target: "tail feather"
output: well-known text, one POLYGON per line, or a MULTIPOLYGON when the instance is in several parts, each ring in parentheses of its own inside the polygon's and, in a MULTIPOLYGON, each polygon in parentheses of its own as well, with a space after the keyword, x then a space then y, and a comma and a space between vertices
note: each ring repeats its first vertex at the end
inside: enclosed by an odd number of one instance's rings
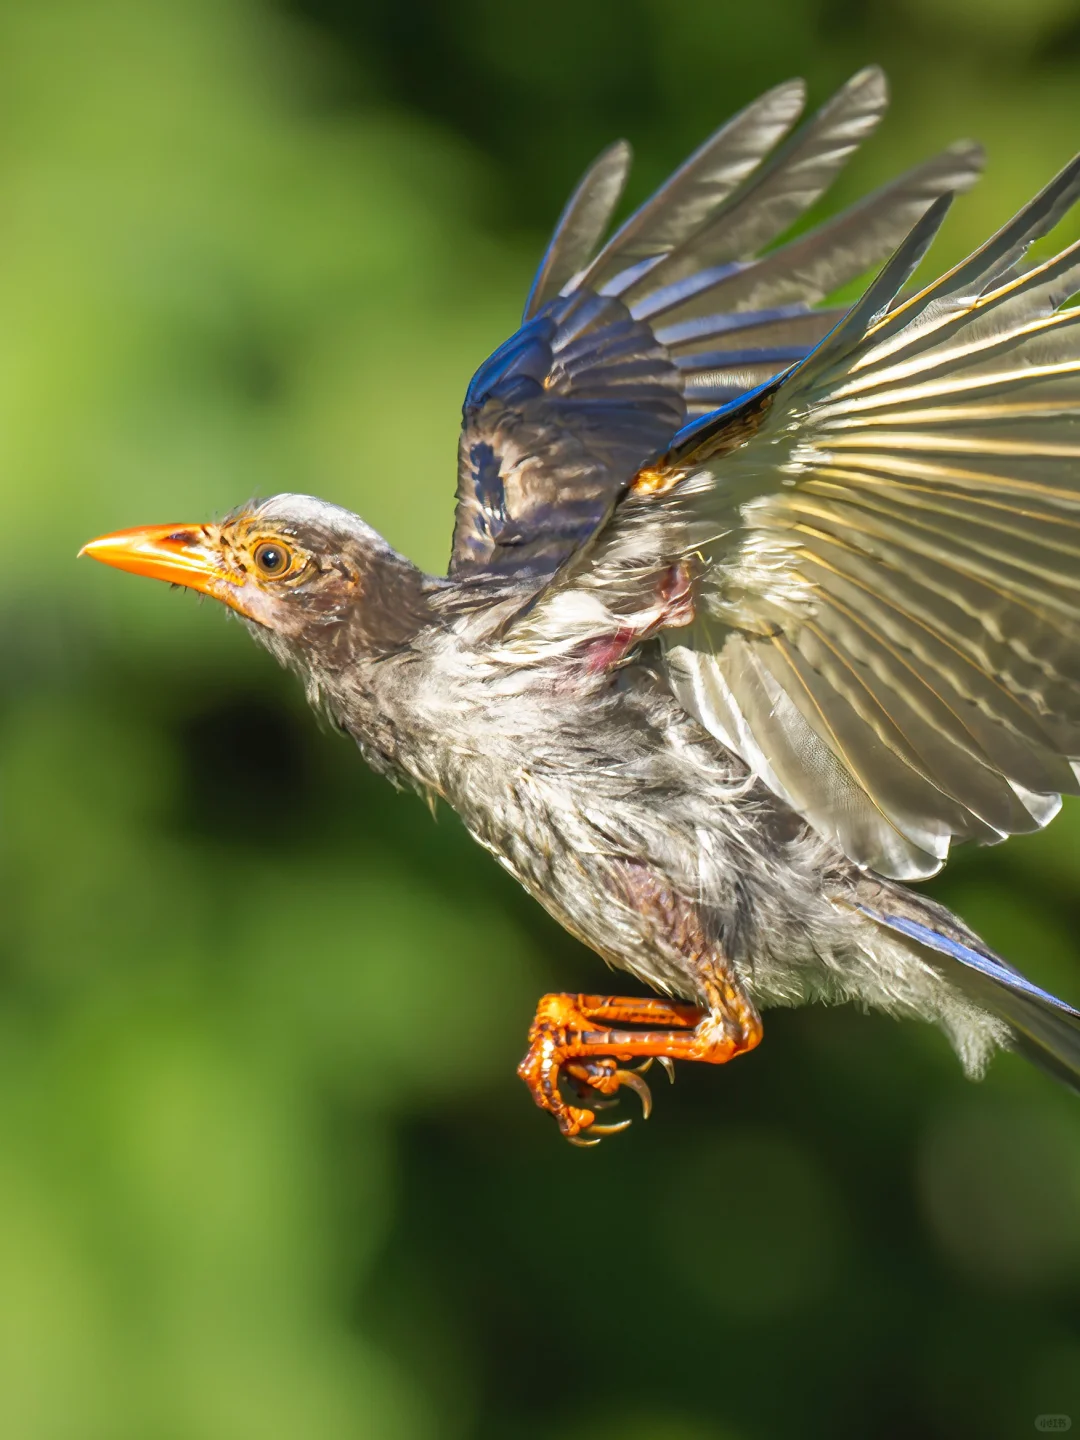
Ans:
POLYGON ((964 932, 946 911, 941 913, 951 934, 907 916, 883 913, 862 905, 863 911, 885 927, 902 934, 935 953, 944 975, 974 1002, 1007 1023, 1015 1050, 1080 1094, 1080 1012, 1027 979, 968 932, 964 932))

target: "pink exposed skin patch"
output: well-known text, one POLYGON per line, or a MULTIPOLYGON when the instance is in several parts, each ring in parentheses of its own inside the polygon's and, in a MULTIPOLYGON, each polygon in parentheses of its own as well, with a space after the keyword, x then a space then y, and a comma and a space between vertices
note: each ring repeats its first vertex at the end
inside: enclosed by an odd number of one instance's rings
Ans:
POLYGON ((671 566, 663 573, 657 588, 658 596, 665 606, 661 621, 653 628, 657 629, 681 627, 690 624, 695 618, 690 567, 684 561, 671 566))
POLYGON ((584 651, 586 669, 591 674, 601 673, 618 665, 637 644, 664 629, 682 627, 692 623, 695 615, 692 591, 692 579, 689 567, 684 561, 667 567, 658 577, 655 590, 656 606, 640 612, 634 618, 637 623, 622 625, 610 635, 589 643, 584 651))
POLYGON ((615 631, 613 635, 591 643, 586 647, 585 656, 586 669, 592 674, 600 673, 618 664, 645 633, 628 626, 624 626, 615 631))

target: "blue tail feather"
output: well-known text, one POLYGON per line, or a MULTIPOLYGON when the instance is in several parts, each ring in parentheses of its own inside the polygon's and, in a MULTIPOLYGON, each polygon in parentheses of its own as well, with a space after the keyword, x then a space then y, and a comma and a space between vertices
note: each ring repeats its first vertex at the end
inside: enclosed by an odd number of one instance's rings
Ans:
POLYGON ((972 999, 1008 1023, 1017 1049, 1035 1063, 1080 1092, 1080 1011, 1030 981, 991 951, 963 941, 908 916, 885 914, 862 904, 862 911, 880 924, 920 944, 952 964, 942 967, 949 978, 972 999))

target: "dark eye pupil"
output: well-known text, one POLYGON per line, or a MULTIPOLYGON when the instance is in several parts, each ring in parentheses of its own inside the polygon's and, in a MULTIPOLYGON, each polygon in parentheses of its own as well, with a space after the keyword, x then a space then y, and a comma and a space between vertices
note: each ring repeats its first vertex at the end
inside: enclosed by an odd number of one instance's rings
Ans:
POLYGON ((287 559, 285 551, 281 548, 272 544, 264 544, 258 548, 255 559, 260 568, 267 574, 278 574, 286 567, 287 559))

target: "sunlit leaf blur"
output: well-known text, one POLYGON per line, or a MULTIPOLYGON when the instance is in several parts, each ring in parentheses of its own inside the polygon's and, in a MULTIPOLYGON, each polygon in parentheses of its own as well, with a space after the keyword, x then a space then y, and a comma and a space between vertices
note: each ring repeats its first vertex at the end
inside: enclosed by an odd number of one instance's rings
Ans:
MULTIPOLYGON (((442 814, 370 777, 346 741, 322 732, 288 679, 214 606, 73 559, 83 540, 122 525, 214 518, 249 496, 301 489, 353 507, 422 565, 441 569, 448 547, 460 398, 473 368, 513 327, 547 227, 587 160, 620 133, 636 144, 638 199, 721 119, 778 79, 805 73, 815 102, 867 60, 886 64, 896 99, 885 129, 839 183, 833 205, 962 134, 987 143, 989 173, 949 219, 934 264, 979 241, 1080 146, 1080 10, 1074 0, 904 0, 862 7, 847 0, 553 0, 541 6, 474 0, 4 0, 0 5, 0 630, 4 700, 0 729, 4 913, 0 1001, 0 1435, 11 1440, 763 1440, 773 1437, 1017 1437, 1043 1413, 1080 1415, 1080 1106, 1009 1056, 972 1087, 936 1033, 842 1010, 770 1015, 761 1052, 731 1067, 659 1084, 654 1118, 588 1154, 565 1147, 513 1076, 534 1000, 543 988, 602 988, 601 963, 568 939, 442 814)), ((1080 811, 1070 808, 1047 834, 961 857, 934 890, 1039 981, 1080 1002, 1080 811)))

